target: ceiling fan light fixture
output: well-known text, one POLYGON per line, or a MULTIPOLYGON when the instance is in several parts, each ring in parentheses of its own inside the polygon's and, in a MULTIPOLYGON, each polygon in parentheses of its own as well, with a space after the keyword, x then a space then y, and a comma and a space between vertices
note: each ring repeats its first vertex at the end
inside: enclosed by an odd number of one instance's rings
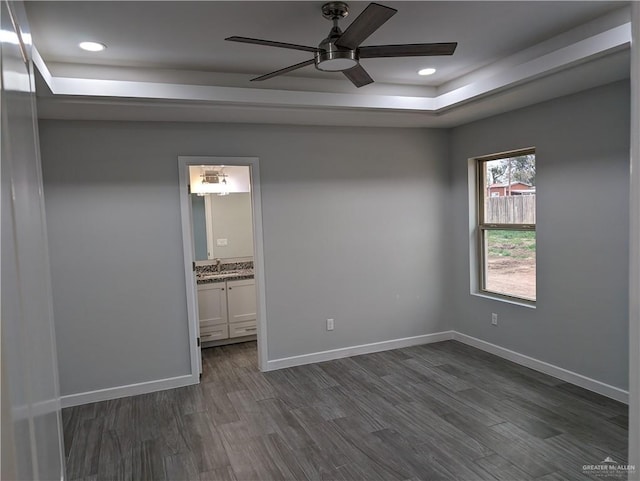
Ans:
POLYGON ((350 50, 331 50, 329 51, 321 51, 316 54, 315 58, 316 62, 315 64, 317 69, 323 71, 339 72, 340 71, 348 70, 358 65, 358 60, 354 51, 350 50))
POLYGON ((348 70, 359 64, 355 59, 343 58, 345 59, 330 59, 323 61, 317 63, 316 66, 319 70, 333 72, 337 72, 341 71, 348 70))

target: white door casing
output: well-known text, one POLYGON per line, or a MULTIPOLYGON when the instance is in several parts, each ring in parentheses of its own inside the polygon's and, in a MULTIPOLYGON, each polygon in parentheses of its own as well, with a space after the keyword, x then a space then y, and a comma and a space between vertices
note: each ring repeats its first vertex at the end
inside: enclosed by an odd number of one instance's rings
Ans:
POLYGON ((197 341, 199 329, 199 323, 197 303, 197 285, 192 265, 195 261, 191 206, 188 189, 189 177, 188 167, 194 165, 217 165, 246 166, 250 167, 251 189, 251 201, 253 226, 254 264, 254 273, 256 297, 256 313, 258 356, 258 368, 263 371, 267 369, 268 352, 266 326, 267 326, 265 288, 264 257, 259 159, 255 157, 178 156, 178 158, 180 199, 181 209, 186 288, 192 373, 195 382, 199 382, 199 375, 201 371, 201 356, 197 341))

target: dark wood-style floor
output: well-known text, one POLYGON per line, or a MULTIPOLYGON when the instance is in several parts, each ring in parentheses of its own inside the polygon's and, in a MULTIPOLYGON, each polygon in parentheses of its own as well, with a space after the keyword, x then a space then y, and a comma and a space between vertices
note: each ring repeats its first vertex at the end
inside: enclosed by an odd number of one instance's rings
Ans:
POLYGON ((512 363, 454 341, 443 342, 264 373, 257 371, 256 342, 205 349, 203 381, 200 385, 65 409, 63 413, 68 479, 101 480, 370 480, 531 480, 546 481, 591 479, 581 468, 586 464, 598 464, 608 456, 625 465, 627 457, 627 406, 512 363))

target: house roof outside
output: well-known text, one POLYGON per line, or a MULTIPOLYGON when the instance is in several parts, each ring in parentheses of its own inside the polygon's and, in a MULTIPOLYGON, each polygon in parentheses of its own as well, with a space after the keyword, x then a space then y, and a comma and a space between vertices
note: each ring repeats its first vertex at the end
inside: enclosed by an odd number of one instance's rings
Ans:
POLYGON ((523 185, 532 189, 535 190, 535 186, 533 186, 530 184, 524 182, 518 181, 514 181, 509 184, 507 183, 500 183, 492 184, 488 187, 492 188, 496 188, 507 187, 510 185, 512 186, 517 185, 523 185))

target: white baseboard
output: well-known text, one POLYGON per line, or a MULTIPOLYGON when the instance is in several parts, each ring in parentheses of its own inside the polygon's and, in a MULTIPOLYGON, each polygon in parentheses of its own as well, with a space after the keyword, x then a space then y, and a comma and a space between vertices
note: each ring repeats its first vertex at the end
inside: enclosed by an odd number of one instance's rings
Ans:
MULTIPOLYGON (((366 344, 278 359, 268 361, 265 371, 269 371, 360 355, 449 340, 455 340, 516 363, 624 403, 629 404, 629 392, 571 371, 459 332, 451 330, 430 334, 366 344)), ((61 408, 70 407, 90 403, 148 393, 196 384, 200 381, 191 374, 177 377, 62 396, 60 400, 61 408)))
POLYGON ((621 402, 629 404, 629 392, 574 372, 502 347, 471 336, 454 331, 453 339, 484 351, 532 369, 549 375, 559 379, 621 402))
POLYGON ((268 361, 265 371, 269 371, 308 364, 365 354, 431 343, 454 339, 454 331, 445 331, 443 332, 385 341, 348 347, 277 359, 268 361))
POLYGON ((75 394, 61 396, 60 402, 62 408, 70 407, 80 405, 96 402, 120 398, 143 394, 191 385, 199 382, 198 378, 190 374, 187 375, 164 379, 133 384, 75 394))

